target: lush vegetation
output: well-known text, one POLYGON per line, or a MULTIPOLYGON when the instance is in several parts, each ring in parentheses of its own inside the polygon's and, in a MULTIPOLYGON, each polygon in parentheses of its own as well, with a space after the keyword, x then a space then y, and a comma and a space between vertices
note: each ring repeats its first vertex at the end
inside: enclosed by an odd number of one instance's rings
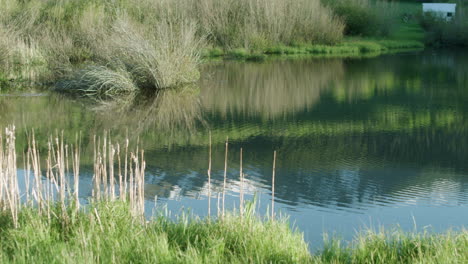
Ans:
MULTIPOLYGON (((381 53, 392 49, 411 48, 421 48, 422 44, 415 39, 400 39, 389 41, 398 18, 397 12, 389 12, 394 6, 384 2, 341 0, 322 1, 318 0, 208 0, 198 1, 192 0, 154 1, 146 0, 128 1, 51 0, 39 1, 0 0, 2 11, 0 15, 0 85, 5 88, 11 82, 33 82, 37 84, 54 84, 57 89, 64 91, 77 91, 98 98, 118 98, 141 90, 152 92, 163 88, 179 86, 196 81, 199 77, 199 65, 202 57, 223 57, 257 60, 263 60, 267 54, 311 54, 345 56, 367 53, 381 53), (358 36, 358 39, 347 39, 346 36, 358 36), (384 40, 367 39, 377 37, 384 40)), ((123 101, 130 101, 125 96, 123 101)))
POLYGON ((1 214, 0 219, 0 231, 2 238, 0 245, 0 259, 2 263, 197 263, 466 263, 468 259, 468 231, 448 232, 444 234, 410 234, 399 231, 389 232, 366 231, 356 237, 355 241, 348 246, 343 245, 339 240, 326 241, 323 249, 312 256, 300 233, 291 231, 288 223, 281 220, 262 220, 252 214, 242 218, 238 215, 229 214, 222 220, 205 220, 187 217, 181 217, 174 221, 162 216, 144 224, 134 219, 125 203, 114 202, 90 205, 87 211, 79 211, 64 219, 59 208, 52 209, 54 214, 50 219, 33 208, 22 208, 19 217, 19 228, 14 228, 9 215, 1 214))
POLYGON ((396 24, 398 10, 397 9, 397 5, 390 2, 382 1, 360 0, 324 0, 332 9, 340 17, 345 21, 345 35, 376 36, 389 36, 395 28, 396 24))
POLYGON ((162 88, 177 86, 198 80, 199 53, 204 46, 220 47, 225 50, 239 48, 257 50, 274 44, 285 45, 300 43, 335 44, 342 40, 344 24, 326 7, 317 0, 257 1, 245 0, 239 1, 227 0, 221 1, 209 0, 197 1, 191 0, 157 1, 142 0, 98 1, 79 0, 75 1, 57 0, 37 1, 1 0, 0 27, 0 67, 4 79, 37 78, 39 82, 61 81, 57 87, 62 90, 77 90, 100 97, 113 97, 140 89, 153 91, 162 88))
POLYGON ((159 217, 143 224, 135 219, 125 203, 113 202, 115 203, 103 203, 89 206, 86 211, 70 214, 65 219, 58 208, 54 208, 51 219, 30 208, 22 209, 19 216, 19 228, 14 228, 9 215, 2 215, 0 227, 2 238, 0 245, 0 259, 2 263, 86 263, 307 263, 310 259, 308 248, 300 233, 291 231, 288 222, 281 220, 262 220, 252 213, 242 218, 238 215, 227 214, 222 220, 197 219, 183 216, 173 221, 166 217, 159 217))
POLYGON ((421 25, 427 33, 426 36, 426 44, 434 46, 462 46, 464 47, 468 45, 468 13, 466 3, 457 0, 457 8, 453 18, 449 20, 434 13, 428 13, 420 14, 418 18, 421 25))

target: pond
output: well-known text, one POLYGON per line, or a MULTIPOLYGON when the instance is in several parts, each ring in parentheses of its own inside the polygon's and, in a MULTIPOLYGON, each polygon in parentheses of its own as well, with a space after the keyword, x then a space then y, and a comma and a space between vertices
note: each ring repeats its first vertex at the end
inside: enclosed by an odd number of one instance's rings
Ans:
POLYGON ((390 228, 398 226, 407 231, 420 230, 443 231, 449 228, 460 228, 467 224, 468 214, 468 53, 461 51, 440 51, 428 50, 369 58, 340 59, 324 58, 274 59, 261 63, 251 63, 230 61, 214 62, 203 66, 202 78, 198 84, 178 90, 168 90, 149 100, 138 100, 136 105, 99 105, 54 94, 29 92, 0 95, 0 128, 14 123, 17 131, 17 149, 26 150, 26 132, 34 129, 37 139, 42 140, 45 149, 48 134, 63 131, 65 139, 74 140, 76 133, 82 133, 82 176, 80 194, 83 199, 91 195, 93 135, 109 131, 114 141, 122 140, 127 136, 145 149, 146 169, 145 195, 148 214, 152 211, 155 199, 174 214, 189 208, 195 215, 207 215, 207 178, 209 138, 211 132, 213 147, 213 178, 211 210, 216 213, 218 191, 222 192, 224 168, 225 140, 229 139, 227 193, 226 204, 228 208, 239 207, 239 184, 240 151, 242 147, 246 199, 256 199, 259 212, 265 215, 270 204, 273 152, 277 150, 275 189, 275 210, 290 216, 291 221, 303 232, 312 249, 321 247, 323 233, 335 234, 344 239, 351 239, 357 230, 367 227, 390 228))

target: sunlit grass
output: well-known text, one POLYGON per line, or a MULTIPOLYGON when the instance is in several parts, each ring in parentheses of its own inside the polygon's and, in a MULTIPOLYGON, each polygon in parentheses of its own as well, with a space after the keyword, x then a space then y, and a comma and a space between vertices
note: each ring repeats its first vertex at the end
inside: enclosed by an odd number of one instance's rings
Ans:
POLYGON ((33 133, 28 147, 26 167, 30 170, 24 177, 32 177, 31 181, 26 181, 27 191, 22 195, 18 186, 18 179, 14 127, 8 127, 0 143, 0 216, 0 262, 5 263, 224 263, 465 263, 468 259, 468 232, 464 230, 438 234, 429 232, 419 233, 406 233, 400 230, 378 231, 367 229, 357 234, 354 240, 349 244, 337 239, 325 240, 325 247, 312 254, 300 231, 292 229, 287 217, 263 217, 257 212, 255 203, 246 203, 241 211, 223 212, 216 217, 201 218, 183 213, 174 218, 159 211, 150 220, 144 219, 144 179, 145 163, 143 153, 134 152, 125 145, 121 149, 118 143, 111 143, 111 138, 99 138, 94 148, 94 162, 93 195, 85 205, 78 195, 80 155, 79 140, 73 146, 66 143, 59 137, 50 140, 45 168, 48 174, 43 178, 41 168, 41 159, 33 133))

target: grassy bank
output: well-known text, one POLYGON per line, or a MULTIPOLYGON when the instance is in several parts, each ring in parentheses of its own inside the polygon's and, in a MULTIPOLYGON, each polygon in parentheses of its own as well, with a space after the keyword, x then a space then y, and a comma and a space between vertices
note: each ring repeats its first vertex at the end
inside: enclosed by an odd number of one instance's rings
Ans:
POLYGON ((398 18, 393 12, 384 14, 379 10, 393 8, 382 2, 343 0, 326 1, 314 0, 235 0, 210 0, 196 1, 192 0, 156 1, 145 0, 129 1, 50 0, 40 1, 0 0, 2 11, 0 15, 0 83, 2 89, 13 83, 25 86, 32 83, 49 85, 54 84, 57 90, 88 95, 100 99, 115 98, 127 101, 134 97, 121 97, 141 91, 153 93, 164 88, 180 86, 196 81, 200 75, 198 65, 202 62, 201 58, 223 57, 233 59, 261 60, 270 55, 290 55, 303 54, 341 56, 355 56, 361 54, 378 54, 401 49, 411 49, 424 47, 415 39, 392 39, 393 26, 398 18), (355 21, 356 14, 364 14, 366 19, 355 21), (375 28, 367 28, 362 26, 378 24, 375 28))
POLYGON ((367 231, 362 233, 349 245, 337 239, 324 242, 325 246, 314 254, 309 253, 307 245, 299 232, 291 230, 288 223, 282 220, 263 220, 254 215, 248 215, 242 218, 235 214, 227 214, 223 220, 215 220, 181 217, 173 221, 163 216, 144 223, 136 221, 125 203, 114 202, 89 205, 88 210, 75 213, 70 211, 65 219, 59 207, 54 208, 50 218, 31 208, 23 208, 19 215, 19 227, 14 228, 9 215, 1 214, 0 219, 0 231, 2 238, 0 245, 0 259, 2 263, 188 263, 466 263, 468 259, 468 231, 450 232, 442 234, 423 234, 396 232, 381 232, 367 231))
POLYGON ((76 91, 100 98, 115 97, 139 90, 152 91, 177 86, 196 81, 199 76, 198 68, 200 52, 206 46, 218 46, 225 50, 242 48, 254 50, 273 45, 288 45, 295 43, 336 44, 342 39, 344 24, 331 11, 317 0, 256 1, 248 0, 210 0, 196 1, 192 0, 156 1, 143 0, 131 1, 48 0, 40 1, 0 0, 1 10, 0 21, 0 80, 18 80, 23 78, 41 83, 58 83, 56 88, 65 91, 76 91))
POLYGON ((207 220, 185 217, 172 221, 165 217, 160 217, 148 222, 142 223, 133 217, 128 206, 124 203, 113 202, 96 204, 88 206, 86 211, 70 212, 64 218, 61 209, 52 209, 51 218, 31 208, 23 208, 19 215, 19 227, 15 229, 8 215, 1 215, 0 231, 3 237, 0 243, 0 259, 2 263, 156 263, 307 263, 310 259, 310 253, 300 233, 291 231, 288 223, 281 220, 277 221, 263 220, 254 215, 248 215, 242 218, 238 215, 227 214, 222 220, 207 220))
POLYGON ((392 39, 351 38, 347 38, 339 44, 333 45, 316 45, 312 44, 292 45, 288 46, 282 45, 274 45, 261 50, 257 50, 253 51, 245 49, 236 49, 225 51, 218 48, 204 50, 203 56, 210 58, 223 57, 229 59, 241 59, 257 61, 266 59, 268 55, 311 55, 337 57, 348 57, 359 56, 378 55, 396 51, 409 50, 416 50, 424 48, 424 43, 418 40, 392 39))

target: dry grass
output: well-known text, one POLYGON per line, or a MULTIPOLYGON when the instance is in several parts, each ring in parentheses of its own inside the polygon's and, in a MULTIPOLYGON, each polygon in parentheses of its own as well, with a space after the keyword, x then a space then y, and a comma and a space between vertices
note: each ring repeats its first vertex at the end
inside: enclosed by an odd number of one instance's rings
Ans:
POLYGON ((58 83, 61 85, 60 89, 79 91, 91 97, 103 100, 112 98, 117 100, 121 98, 127 98, 121 96, 132 94, 138 91, 138 87, 135 83, 130 73, 123 67, 114 67, 114 69, 104 66, 89 66, 72 74, 71 79, 58 83))
MULTIPOLYGON (((6 127, 4 139, 0 132, 0 201, 1 211, 10 213, 14 225, 18 228, 18 214, 22 207, 36 206, 40 215, 45 215, 49 219, 53 218, 52 214, 56 205, 60 206, 62 214, 61 218, 65 220, 70 217, 67 212, 69 208, 75 211, 81 207, 78 194, 79 188, 80 142, 77 135, 76 144, 66 144, 63 139, 63 135, 57 135, 49 138, 46 159, 42 160, 38 145, 33 132, 29 138, 27 152, 24 156, 24 164, 26 171, 24 175, 25 189, 20 191, 17 172, 17 158, 15 144, 15 126, 6 127), (45 169, 40 169, 45 163, 45 169), (69 179, 73 174, 73 180, 69 179)), ((105 134, 102 138, 95 138, 94 153, 94 171, 93 182, 94 186, 92 197, 94 201, 114 201, 119 200, 128 202, 133 215, 142 219, 144 212, 144 175, 145 169, 144 152, 138 149, 130 150, 128 142, 121 148, 119 143, 112 144, 110 137, 105 134)))
POLYGON ((205 0, 196 2, 195 9, 199 15, 202 32, 208 35, 212 44, 227 48, 236 48, 241 47, 253 49, 259 49, 276 44, 290 44, 304 42, 311 43, 334 44, 341 40, 344 27, 342 21, 335 17, 331 10, 323 6, 319 0, 242 0, 238 1, 232 0, 205 0))
MULTIPOLYGON (((190 0, 140 0, 104 1, 68 0, 56 1, 52 0, 38 1, 1 0, 2 12, 0 16, 0 49, 3 53, 0 58, 0 64, 9 63, 15 57, 12 52, 5 52, 6 47, 15 47, 20 50, 14 54, 22 55, 19 65, 27 65, 39 61, 47 67, 47 71, 43 71, 43 77, 49 81, 70 80, 72 84, 58 87, 77 88, 76 91, 89 91, 102 86, 100 77, 83 80, 83 72, 91 71, 84 76, 93 76, 97 69, 117 78, 113 83, 119 83, 122 75, 128 76, 138 89, 153 91, 164 88, 178 86, 196 81, 199 77, 199 52, 206 46, 220 46, 224 49, 245 48, 253 51, 263 50, 272 45, 288 45, 300 43, 321 43, 332 44, 341 41, 344 25, 341 20, 335 17, 330 9, 322 5, 319 0, 204 0, 200 1, 190 0), (4 37, 13 32, 16 38, 4 37), (6 43, 5 40, 14 39, 15 43, 6 43), (96 80, 94 86, 89 83, 96 80)), ((121 86, 113 84, 114 90, 121 86)), ((124 91, 128 91, 127 86, 122 86, 124 91)), ((99 90, 90 94, 100 94, 99 90)))

